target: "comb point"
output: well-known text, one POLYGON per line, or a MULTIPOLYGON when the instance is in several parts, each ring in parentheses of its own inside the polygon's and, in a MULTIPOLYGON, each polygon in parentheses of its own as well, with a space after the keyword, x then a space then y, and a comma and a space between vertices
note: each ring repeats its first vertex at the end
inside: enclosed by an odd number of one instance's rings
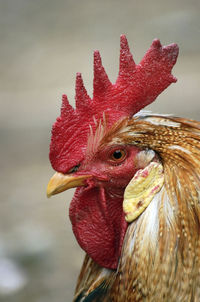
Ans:
POLYGON ((61 113, 61 118, 63 115, 66 119, 69 114, 71 115, 74 115, 75 114, 75 110, 74 109, 70 104, 68 100, 67 95, 63 94, 62 97, 61 113))
POLYGON ((134 61, 131 53, 129 47, 127 39, 125 35, 121 35, 120 40, 120 58, 119 75, 117 81, 120 82, 120 80, 129 78, 130 77, 131 77, 135 70, 136 65, 134 61))
POLYGON ((86 108, 84 107, 88 107, 90 102, 91 101, 89 95, 88 97, 87 91, 84 85, 81 73, 77 73, 76 76, 76 85, 75 89, 76 93, 75 97, 76 103, 76 110, 80 111, 84 111, 86 108))
POLYGON ((102 64, 102 62, 100 54, 98 50, 97 50, 95 51, 94 52, 94 80, 93 84, 94 88, 94 93, 93 91, 94 98, 97 98, 103 96, 112 85, 102 64))
POLYGON ((154 39, 152 43, 152 47, 155 48, 160 49, 158 48, 162 48, 162 47, 161 43, 159 39, 154 39))

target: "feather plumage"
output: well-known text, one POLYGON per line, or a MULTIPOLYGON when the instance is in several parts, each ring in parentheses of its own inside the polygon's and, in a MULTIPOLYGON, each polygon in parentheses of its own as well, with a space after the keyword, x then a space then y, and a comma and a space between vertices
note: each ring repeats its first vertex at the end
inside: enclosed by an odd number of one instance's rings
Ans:
POLYGON ((123 120, 112 127, 101 140, 102 145, 115 143, 122 144, 133 144, 145 149, 153 149, 159 156, 165 170, 165 181, 162 190, 156 194, 153 200, 144 212, 139 216, 137 220, 129 224, 125 237, 119 264, 117 271, 106 270, 107 274, 103 275, 104 268, 98 267, 87 255, 79 280, 77 292, 80 292, 80 282, 86 293, 93 285, 93 291, 98 285, 99 275, 104 276, 101 282, 108 282, 107 290, 101 300, 114 302, 129 301, 152 301, 173 302, 186 301, 195 302, 200 301, 200 177, 200 123, 185 119, 152 115, 123 120))

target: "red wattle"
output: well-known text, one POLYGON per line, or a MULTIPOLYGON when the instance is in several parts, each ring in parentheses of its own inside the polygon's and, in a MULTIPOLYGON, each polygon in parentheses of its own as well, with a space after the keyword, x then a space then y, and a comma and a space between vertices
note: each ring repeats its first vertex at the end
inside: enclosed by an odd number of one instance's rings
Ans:
POLYGON ((70 211, 69 213, 72 225, 73 231, 79 244, 88 255, 101 266, 112 269, 116 269, 121 252, 124 237, 127 227, 127 223, 124 218, 124 214, 122 208, 122 203, 123 199, 118 197, 111 197, 104 188, 94 187, 96 188, 87 188, 81 187, 76 190, 74 197, 70 205, 70 211))

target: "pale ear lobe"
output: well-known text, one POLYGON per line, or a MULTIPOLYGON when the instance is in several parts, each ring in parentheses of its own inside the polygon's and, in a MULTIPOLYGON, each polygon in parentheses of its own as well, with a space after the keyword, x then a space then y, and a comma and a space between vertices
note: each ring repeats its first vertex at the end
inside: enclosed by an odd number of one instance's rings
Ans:
POLYGON ((163 166, 159 163, 155 162, 151 162, 148 166, 143 169, 138 170, 127 186, 124 193, 123 210, 125 214, 125 218, 127 222, 131 222, 135 220, 147 207, 153 199, 156 193, 160 191, 164 183, 164 177, 163 166))

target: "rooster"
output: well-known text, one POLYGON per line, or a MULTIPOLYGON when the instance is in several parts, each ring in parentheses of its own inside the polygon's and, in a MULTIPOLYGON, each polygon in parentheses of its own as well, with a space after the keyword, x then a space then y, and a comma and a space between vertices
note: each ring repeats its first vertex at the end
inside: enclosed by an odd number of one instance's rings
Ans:
POLYGON ((78 186, 70 206, 69 214, 75 236, 80 246, 87 253, 79 276, 75 292, 74 302, 100 301, 105 302, 133 302, 137 301, 154 302, 200 302, 200 123, 192 120, 169 116, 155 115, 139 111, 154 101, 158 95, 177 79, 170 73, 176 61, 178 53, 178 47, 175 43, 164 47, 155 39, 139 65, 135 65, 126 37, 122 35, 121 39, 119 75, 114 85, 110 82, 102 64, 99 52, 94 51, 94 86, 93 99, 89 98, 80 73, 76 76, 76 110, 70 105, 66 95, 63 96, 61 114, 53 126, 50 148, 50 159, 52 166, 56 172, 49 182, 47 189, 47 197, 78 186))

